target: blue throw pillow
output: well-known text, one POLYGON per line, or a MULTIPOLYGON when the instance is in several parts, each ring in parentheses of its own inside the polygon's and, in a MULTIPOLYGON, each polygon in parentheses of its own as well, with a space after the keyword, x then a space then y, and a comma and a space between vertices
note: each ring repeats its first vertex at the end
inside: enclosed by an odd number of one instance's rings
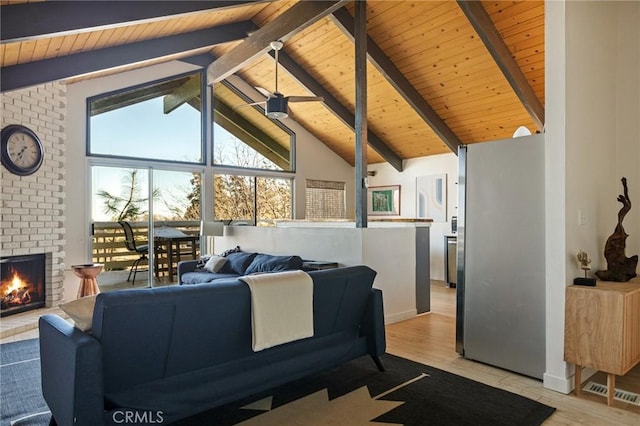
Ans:
POLYGON ((257 254, 249 266, 245 269, 245 275, 258 272, 273 272, 289 270, 302 269, 302 259, 298 256, 277 256, 266 254, 257 254))
POLYGON ((235 273, 240 275, 244 275, 247 268, 251 263, 255 257, 256 257, 257 253, 240 252, 235 252, 229 254, 226 256, 227 260, 219 272, 228 274, 231 273, 235 273))

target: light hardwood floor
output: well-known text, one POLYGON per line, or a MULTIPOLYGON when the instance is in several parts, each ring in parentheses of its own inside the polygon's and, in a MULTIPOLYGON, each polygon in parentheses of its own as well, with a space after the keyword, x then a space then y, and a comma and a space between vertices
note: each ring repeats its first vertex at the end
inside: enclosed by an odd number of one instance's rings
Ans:
MULTIPOLYGON (((613 407, 607 407, 605 398, 583 392, 584 396, 577 398, 572 394, 568 395, 545 389, 540 381, 462 358, 455 351, 455 289, 446 288, 443 283, 435 282, 431 287, 431 312, 412 319, 387 326, 387 352, 426 364, 499 388, 527 397, 556 408, 556 412, 543 424, 548 425, 592 425, 596 426, 615 425, 640 425, 640 408, 616 400, 613 407)), ((636 368, 626 376, 617 378, 617 388, 638 392, 638 382, 640 369, 636 368)), ((589 380, 597 379, 598 374, 589 380)))
MULTIPOLYGON (((598 426, 631 425, 636 426, 640 425, 640 407, 615 401, 614 407, 607 407, 605 398, 584 392, 581 398, 545 389, 540 381, 462 358, 455 351, 455 289, 446 288, 442 282, 434 282, 431 289, 432 312, 412 319, 387 326, 387 352, 426 364, 499 388, 527 397, 556 408, 556 412, 543 425, 589 425, 598 426)), ((640 394, 640 368, 637 367, 624 377, 617 377, 616 387, 640 394)), ((37 329, 0 339, 0 343, 38 337, 37 329)), ((605 383, 599 373, 591 379, 605 383)))

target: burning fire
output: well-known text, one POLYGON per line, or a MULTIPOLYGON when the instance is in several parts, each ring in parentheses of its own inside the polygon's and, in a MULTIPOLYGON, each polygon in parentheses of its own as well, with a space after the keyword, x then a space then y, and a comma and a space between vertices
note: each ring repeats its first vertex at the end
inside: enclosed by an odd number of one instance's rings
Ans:
POLYGON ((14 291, 16 291, 23 287, 26 287, 26 282, 22 280, 16 272, 14 272, 13 277, 11 281, 11 283, 7 288, 6 296, 10 294, 14 291))
POLYGON ((37 254, 36 255, 18 256, 13 256, 8 258, 0 257, 0 317, 6 316, 45 306, 46 282, 46 255, 37 254))
POLYGON ((13 277, 7 287, 3 297, 3 302, 10 304, 25 304, 31 302, 31 296, 28 289, 28 283, 21 279, 17 272, 14 271, 13 277))

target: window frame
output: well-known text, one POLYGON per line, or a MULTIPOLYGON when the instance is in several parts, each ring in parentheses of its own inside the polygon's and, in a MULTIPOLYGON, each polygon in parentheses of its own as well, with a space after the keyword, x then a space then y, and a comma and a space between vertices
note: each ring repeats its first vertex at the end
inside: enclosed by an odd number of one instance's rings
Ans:
POLYGON ((207 91, 206 76, 205 69, 191 71, 126 87, 86 98, 85 118, 86 122, 85 131, 85 154, 87 158, 98 158, 113 159, 138 162, 162 164, 201 166, 206 165, 207 154, 206 131, 206 124, 207 118, 205 112, 207 108, 207 104, 205 92, 207 91), (91 153, 91 103, 99 99, 139 89, 156 85, 196 74, 200 74, 201 90, 200 146, 201 158, 199 162, 189 161, 178 161, 174 159, 161 159, 95 153, 91 153))

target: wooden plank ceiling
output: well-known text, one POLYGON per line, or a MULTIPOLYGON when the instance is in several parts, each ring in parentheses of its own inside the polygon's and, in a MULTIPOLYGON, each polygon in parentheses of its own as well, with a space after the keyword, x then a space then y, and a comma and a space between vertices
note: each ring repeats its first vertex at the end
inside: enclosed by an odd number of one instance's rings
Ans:
MULTIPOLYGON (((370 40, 402 75, 411 92, 441 119, 443 128, 451 131, 454 143, 475 143, 511 137, 517 127, 524 125, 533 132, 541 129, 491 55, 492 46, 487 47, 457 1, 367 1, 367 30, 370 40)), ((273 2, 240 3, 234 7, 206 10, 149 21, 132 22, 64 34, 5 41, 0 44, 0 66, 5 68, 57 58, 71 57, 79 53, 143 42, 246 21, 257 29, 273 21, 296 4, 297 0, 282 0, 273 2)), ((285 40, 282 55, 294 63, 353 115, 355 109, 354 44, 336 17, 353 17, 353 4, 349 2, 345 8, 323 18, 285 40)), ((369 60, 368 70, 368 130, 401 159, 406 159, 451 152, 451 141, 444 140, 415 108, 388 78, 394 73, 379 71, 369 60)), ((496 31, 511 55, 506 60, 514 60, 537 101, 544 106, 544 1, 481 1, 492 25, 486 31, 496 31)), ((345 123, 329 102, 290 103, 291 116, 348 163, 355 164, 353 123, 345 123)), ((168 55, 77 76, 70 70, 66 80, 71 82, 207 52, 218 58, 223 57, 242 41, 237 40, 168 55)), ((268 54, 263 54, 235 72, 250 85, 273 91, 275 87, 274 59, 268 54)), ((287 95, 321 95, 308 90, 300 81, 305 79, 290 74, 282 65, 278 83, 279 91, 287 95)), ((370 148, 367 161, 374 163, 386 161, 379 153, 370 148)), ((23 2, 17 1, 0 1, 2 12, 23 2)), ((114 1, 113 7, 125 7, 114 1)))

